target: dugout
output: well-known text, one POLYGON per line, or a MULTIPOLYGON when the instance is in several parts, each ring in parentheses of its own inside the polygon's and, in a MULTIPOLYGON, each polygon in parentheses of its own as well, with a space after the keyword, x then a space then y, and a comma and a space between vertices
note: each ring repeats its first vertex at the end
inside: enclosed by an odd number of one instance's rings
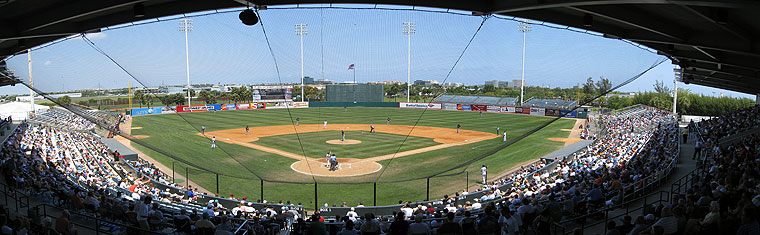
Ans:
POLYGON ((337 85, 327 85, 325 89, 326 101, 329 102, 384 102, 384 88, 382 84, 339 84, 337 85))

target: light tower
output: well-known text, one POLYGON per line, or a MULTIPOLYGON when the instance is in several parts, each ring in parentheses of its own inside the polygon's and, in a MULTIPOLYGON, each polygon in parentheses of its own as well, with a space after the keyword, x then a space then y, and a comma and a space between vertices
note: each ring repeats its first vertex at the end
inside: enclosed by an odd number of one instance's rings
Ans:
POLYGON ((191 104, 191 98, 190 93, 191 87, 190 80, 189 55, 188 36, 188 32, 191 32, 193 28, 192 21, 192 19, 189 19, 185 18, 180 20, 179 27, 180 31, 185 33, 186 58, 186 64, 187 86, 187 92, 188 106, 192 105, 191 104))
POLYGON ((525 68, 525 51, 526 33, 531 31, 531 25, 528 21, 527 19, 519 21, 518 24, 518 30, 523 33, 523 42, 522 63, 522 68, 521 83, 520 104, 522 107, 523 103, 524 91, 525 80, 524 76, 525 68))
POLYGON ((411 35, 415 33, 416 31, 416 23, 412 22, 404 22, 402 27, 403 29, 402 31, 404 35, 407 35, 408 39, 408 54, 407 85, 407 102, 410 102, 410 91, 411 87, 410 82, 410 68, 411 64, 410 60, 411 42, 411 35))
POLYGON ((300 38, 300 42, 301 62, 301 102, 304 102, 304 72, 303 51, 303 36, 307 34, 308 33, 307 28, 307 24, 295 24, 295 28, 296 36, 297 34, 300 38))
POLYGON ((31 110, 31 114, 34 114, 35 112, 34 101, 34 93, 33 89, 32 66, 31 49, 27 49, 28 59, 29 79, 30 102, 31 110))
POLYGON ((677 85, 678 83, 682 78, 683 69, 679 66, 675 66, 675 68, 673 69, 675 77, 674 81, 673 102, 673 109, 672 113, 677 117, 677 91, 678 87, 677 85))

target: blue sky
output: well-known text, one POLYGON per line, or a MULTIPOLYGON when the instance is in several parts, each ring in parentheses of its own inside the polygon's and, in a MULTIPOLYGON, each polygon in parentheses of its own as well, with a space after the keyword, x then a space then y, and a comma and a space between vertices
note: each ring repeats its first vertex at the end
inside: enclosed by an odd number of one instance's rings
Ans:
MULTIPOLYGON (((417 33, 411 36, 411 80, 426 79, 475 85, 488 80, 511 80, 520 78, 523 37, 514 21, 492 18, 488 19, 447 80, 446 75, 481 22, 481 17, 411 11, 321 9, 269 9, 260 13, 279 67, 279 79, 260 26, 244 26, 237 18, 237 11, 193 18, 194 29, 189 35, 191 83, 292 83, 300 81, 299 37, 295 35, 294 24, 308 23, 308 33, 304 38, 304 76, 342 81, 352 81, 354 71, 347 70, 348 64, 356 64, 356 79, 360 82, 393 80, 406 82, 407 68, 407 37, 402 34, 402 22, 411 21, 417 23, 417 33)), ((553 87, 568 87, 585 82, 587 77, 607 77, 616 85, 664 58, 621 41, 565 30, 535 25, 527 35, 525 75, 527 85, 547 85, 553 87)), ((133 74, 146 86, 186 84, 184 33, 179 32, 178 19, 155 23, 110 30, 87 36, 97 45, 133 74)), ((84 40, 76 38, 34 51, 32 55, 35 86, 43 91, 55 91, 103 87, 108 88, 126 87, 129 80, 136 86, 141 86, 106 58, 91 48, 84 40)), ((672 88, 673 71, 669 60, 619 91, 650 91, 655 80, 664 80, 672 88)), ((18 55, 7 61, 21 79, 28 80, 26 55, 18 55)), ((749 95, 700 86, 678 84, 693 91, 707 95, 718 94, 755 98, 749 95)), ((29 92, 18 86, 0 88, 0 94, 20 94, 29 92)))

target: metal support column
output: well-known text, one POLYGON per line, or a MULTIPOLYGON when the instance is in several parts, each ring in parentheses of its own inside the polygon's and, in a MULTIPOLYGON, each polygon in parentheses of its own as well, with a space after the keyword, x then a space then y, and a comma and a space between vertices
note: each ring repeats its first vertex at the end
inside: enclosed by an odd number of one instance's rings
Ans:
POLYGON ((376 201, 377 197, 377 187, 376 187, 377 185, 375 181, 373 184, 373 206, 377 206, 377 199, 376 201))
POLYGON ((430 177, 427 178, 426 197, 426 201, 427 201, 431 200, 429 199, 430 189, 430 177))

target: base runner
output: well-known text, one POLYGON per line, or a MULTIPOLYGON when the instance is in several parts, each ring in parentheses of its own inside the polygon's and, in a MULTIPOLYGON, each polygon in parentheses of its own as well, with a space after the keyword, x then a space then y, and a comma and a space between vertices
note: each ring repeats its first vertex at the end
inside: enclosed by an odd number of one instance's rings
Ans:
POLYGON ((371 123, 370 128, 370 133, 373 133, 375 129, 375 128, 371 123))

